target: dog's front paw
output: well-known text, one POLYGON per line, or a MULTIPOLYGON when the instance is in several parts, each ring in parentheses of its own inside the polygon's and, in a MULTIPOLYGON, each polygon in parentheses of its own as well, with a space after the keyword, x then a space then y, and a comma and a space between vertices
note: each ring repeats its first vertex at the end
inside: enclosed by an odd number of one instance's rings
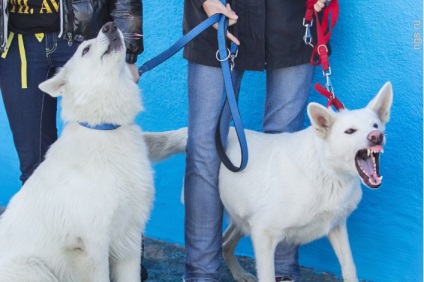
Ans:
POLYGON ((256 282, 258 281, 256 277, 252 274, 248 272, 242 272, 235 276, 234 275, 234 280, 238 282, 256 282))

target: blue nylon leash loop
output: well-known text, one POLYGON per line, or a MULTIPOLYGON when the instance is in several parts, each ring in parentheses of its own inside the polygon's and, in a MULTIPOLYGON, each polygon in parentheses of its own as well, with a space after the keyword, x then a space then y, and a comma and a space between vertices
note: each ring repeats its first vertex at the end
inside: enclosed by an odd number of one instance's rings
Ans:
MULTIPOLYGON (((223 73, 225 88, 221 105, 221 112, 218 121, 216 131, 216 144, 218 153, 224 165, 230 170, 234 172, 241 171, 246 167, 248 159, 247 143, 237 104, 234 93, 234 89, 232 84, 231 73, 228 58, 223 60, 228 54, 226 44, 226 34, 228 23, 228 18, 222 14, 215 14, 205 20, 189 32, 169 48, 143 65, 138 69, 140 77, 144 73, 152 69, 169 58, 176 53, 199 34, 214 24, 219 21, 218 32, 219 57, 222 61, 221 64, 223 73), (241 150, 241 163, 239 167, 234 166, 226 154, 222 139, 220 132, 221 124, 221 117, 227 102, 230 108, 231 114, 238 138, 241 150)), ((232 63, 231 68, 232 70, 234 58, 237 56, 237 48, 236 44, 232 43, 229 58, 232 63)))
POLYGON ((241 120, 234 92, 231 75, 230 66, 228 60, 221 59, 228 56, 226 44, 226 35, 228 24, 228 18, 224 15, 222 15, 219 21, 218 28, 218 43, 220 59, 224 80, 225 88, 221 105, 221 109, 216 128, 216 133, 215 135, 217 151, 222 162, 230 171, 237 172, 242 170, 246 167, 248 160, 248 152, 247 143, 243 126, 241 120), (221 126, 226 126, 221 120, 227 102, 229 107, 241 150, 241 162, 239 167, 234 165, 226 154, 221 134, 221 126))

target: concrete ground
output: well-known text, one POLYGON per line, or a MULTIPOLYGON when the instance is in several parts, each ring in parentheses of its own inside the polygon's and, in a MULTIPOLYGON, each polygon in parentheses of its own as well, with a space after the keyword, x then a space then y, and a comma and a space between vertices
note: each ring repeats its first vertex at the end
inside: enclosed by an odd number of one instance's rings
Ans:
MULTIPOLYGON (((144 266, 148 269, 149 277, 147 281, 156 282, 175 282, 182 281, 182 277, 184 269, 184 251, 183 247, 150 238, 145 238, 145 251, 144 266)), ((339 279, 336 279, 334 275, 327 273, 320 273, 313 270, 313 269, 302 267, 301 270, 301 278, 299 282, 326 282, 343 281, 339 279)), ((239 257, 240 262, 250 273, 255 273, 255 268, 253 259, 248 257, 239 257)), ((230 282, 234 281, 229 271, 223 262, 222 273, 222 282, 230 282)))
MULTIPOLYGON (((148 270, 149 277, 147 282, 175 282, 182 281, 182 277, 184 270, 184 248, 175 244, 172 244, 154 239, 145 237, 145 256, 143 264, 148 270)), ((342 281, 335 278, 334 275, 327 273, 320 273, 308 268, 302 267, 301 270, 301 278, 299 282, 327 282, 342 281)), ((254 259, 247 257, 239 257, 240 262, 243 267, 251 273, 255 273, 254 259)), ((225 263, 222 263, 222 282, 230 282, 234 281, 225 263)), ((0 206, 0 216, 4 209, 4 208, 0 206)))

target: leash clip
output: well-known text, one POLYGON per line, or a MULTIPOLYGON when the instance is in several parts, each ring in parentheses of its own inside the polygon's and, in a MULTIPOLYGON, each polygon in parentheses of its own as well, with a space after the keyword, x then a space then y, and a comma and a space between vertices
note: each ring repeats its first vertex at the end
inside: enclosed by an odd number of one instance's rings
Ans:
POLYGON ((230 58, 230 68, 231 72, 233 71, 235 64, 235 59, 238 55, 238 48, 235 53, 231 53, 230 58))
POLYGON ((325 86, 328 91, 332 94, 332 99, 334 99, 335 98, 334 91, 330 77, 331 73, 331 69, 329 66, 328 70, 323 70, 323 76, 325 77, 326 81, 325 86))
POLYGON ((235 59, 238 55, 238 48, 235 53, 232 53, 229 48, 227 48, 227 52, 228 56, 223 59, 220 59, 219 54, 219 50, 217 50, 216 54, 216 58, 219 62, 223 62, 229 60, 230 68, 230 69, 232 72, 235 65, 235 59))
POLYGON ((311 32, 311 28, 313 25, 313 19, 310 21, 306 21, 305 17, 304 19, 303 17, 303 25, 305 28, 305 33, 303 37, 304 43, 307 45, 311 45, 309 46, 314 47, 314 45, 312 43, 313 38, 311 32))

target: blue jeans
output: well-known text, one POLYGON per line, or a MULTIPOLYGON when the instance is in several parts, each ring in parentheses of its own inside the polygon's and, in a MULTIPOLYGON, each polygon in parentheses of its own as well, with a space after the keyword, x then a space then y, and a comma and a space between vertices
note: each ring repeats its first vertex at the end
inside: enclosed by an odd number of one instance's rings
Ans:
MULTIPOLYGON (((220 260, 222 241, 222 228, 223 206, 220 199, 218 187, 218 173, 220 165, 220 160, 216 151, 214 135, 222 97, 223 81, 221 69, 188 62, 188 101, 189 105, 188 120, 188 136, 186 160, 186 169, 184 185, 185 211, 185 237, 186 259, 184 280, 188 282, 213 281, 220 281, 220 260)), ((267 71, 267 92, 265 104, 265 112, 263 120, 263 131, 270 133, 287 131, 291 132, 301 129, 306 105, 314 71, 314 67, 308 64, 298 66, 267 71)), ((287 276, 297 279, 300 271, 298 263, 298 246, 291 246, 284 244, 278 244, 275 258, 276 276, 287 276)), ((237 97, 240 88, 243 72, 234 70, 232 78, 237 97)), ((227 112, 226 118, 230 120, 227 112)))
POLYGON ((73 54, 78 46, 75 41, 70 47, 67 41, 59 38, 57 33, 47 33, 40 43, 34 35, 22 35, 25 56, 27 63, 26 73, 21 68, 21 57, 17 34, 15 34, 5 58, 0 58, 0 87, 4 104, 16 149, 19 157, 21 174, 20 180, 24 183, 43 159, 46 152, 50 146, 57 138, 56 116, 58 100, 39 90, 38 85, 53 75, 58 67, 62 67, 73 54), (23 88, 23 82, 27 78, 27 88, 23 88))

